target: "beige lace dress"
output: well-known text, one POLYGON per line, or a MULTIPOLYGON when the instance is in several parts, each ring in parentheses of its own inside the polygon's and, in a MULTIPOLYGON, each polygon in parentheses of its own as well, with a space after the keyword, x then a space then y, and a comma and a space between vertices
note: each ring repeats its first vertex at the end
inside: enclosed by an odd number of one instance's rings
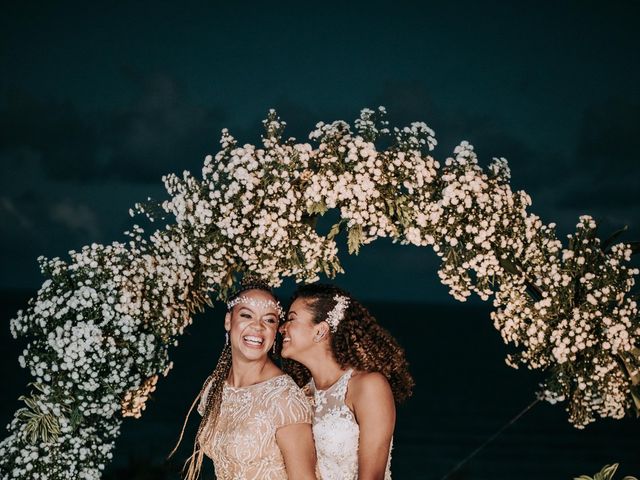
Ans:
MULTIPOLYGON (((217 480, 287 480, 287 475, 282 455, 276 441, 276 432, 278 428, 295 423, 313 423, 313 412, 308 400, 290 376, 284 374, 247 387, 237 388, 224 383, 220 415, 215 430, 204 426, 200 438, 204 453, 213 460, 217 480)), ((198 406, 198 412, 203 415, 209 387, 207 387, 198 406)))

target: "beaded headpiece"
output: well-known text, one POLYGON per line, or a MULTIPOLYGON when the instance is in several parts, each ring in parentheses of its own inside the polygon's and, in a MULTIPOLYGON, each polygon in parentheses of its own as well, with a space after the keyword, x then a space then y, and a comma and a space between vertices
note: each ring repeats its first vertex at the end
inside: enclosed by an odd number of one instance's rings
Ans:
POLYGON ((236 297, 227 303, 227 308, 229 311, 238 304, 242 303, 258 308, 262 308, 262 309, 270 307, 275 308, 278 313, 278 316, 281 320, 284 316, 284 311, 279 301, 256 299, 243 295, 239 295, 241 296, 236 297))
POLYGON ((344 317, 344 314, 349 305, 349 298, 342 295, 337 294, 333 297, 337 304, 327 313, 326 322, 329 324, 331 332, 335 332, 337 329, 340 322, 344 317))

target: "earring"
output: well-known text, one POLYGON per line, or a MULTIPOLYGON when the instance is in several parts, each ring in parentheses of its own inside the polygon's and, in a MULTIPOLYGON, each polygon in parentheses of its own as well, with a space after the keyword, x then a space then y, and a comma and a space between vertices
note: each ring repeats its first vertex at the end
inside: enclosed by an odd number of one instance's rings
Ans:
POLYGON ((274 341, 272 351, 273 355, 277 355, 276 354, 277 338, 278 337, 274 338, 274 341))
POLYGON ((227 331, 225 331, 225 346, 229 345, 229 332, 227 331))

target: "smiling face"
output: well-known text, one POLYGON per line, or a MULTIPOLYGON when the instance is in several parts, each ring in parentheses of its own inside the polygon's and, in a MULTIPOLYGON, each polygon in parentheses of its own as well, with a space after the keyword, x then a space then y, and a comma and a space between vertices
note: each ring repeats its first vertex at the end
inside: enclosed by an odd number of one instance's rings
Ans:
POLYGON ((237 303, 225 317, 225 328, 229 333, 232 355, 242 357, 248 360, 258 360, 266 356, 268 352, 273 346, 279 325, 279 319, 274 297, 265 291, 259 290, 249 290, 242 293, 243 300, 237 303))
POLYGON ((308 304, 308 301, 302 298, 298 298, 293 303, 289 309, 285 323, 281 326, 280 331, 283 336, 283 344, 281 356, 284 358, 292 359, 303 363, 307 354, 316 348, 322 348, 319 343, 327 334, 326 322, 322 322, 317 325, 314 321, 314 315, 308 304))

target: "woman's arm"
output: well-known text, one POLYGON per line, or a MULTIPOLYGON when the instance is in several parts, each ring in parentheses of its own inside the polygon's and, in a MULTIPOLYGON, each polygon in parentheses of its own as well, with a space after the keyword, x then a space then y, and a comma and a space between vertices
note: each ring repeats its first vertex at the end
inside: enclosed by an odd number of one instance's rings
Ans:
POLYGON ((352 377, 347 394, 347 403, 351 403, 360 430, 358 454, 358 480, 383 480, 388 459, 389 451, 394 429, 396 416, 394 398, 388 381, 382 374, 375 372, 361 373, 352 377))
POLYGON ((315 470, 316 462, 316 456, 311 424, 307 423, 296 423, 287 425, 280 428, 276 431, 276 441, 280 449, 283 456, 288 478, 291 480, 316 480, 315 470))

